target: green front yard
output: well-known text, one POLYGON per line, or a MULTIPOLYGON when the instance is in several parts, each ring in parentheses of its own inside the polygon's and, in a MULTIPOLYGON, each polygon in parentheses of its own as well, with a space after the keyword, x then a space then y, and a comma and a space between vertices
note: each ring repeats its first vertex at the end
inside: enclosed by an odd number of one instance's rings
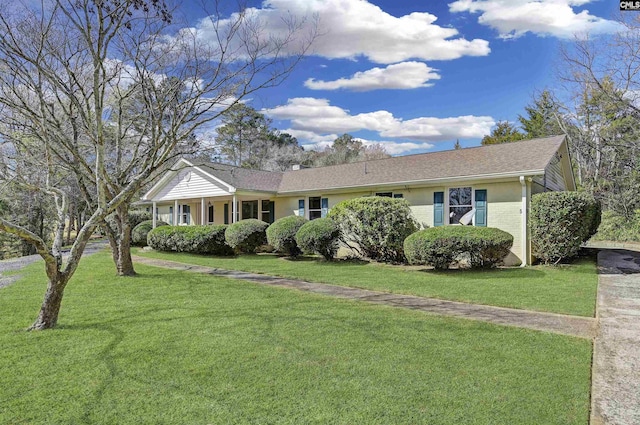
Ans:
POLYGON ((508 268, 484 271, 453 271, 441 272, 429 271, 414 267, 391 266, 382 264, 362 264, 350 262, 324 262, 311 257, 293 261, 272 255, 246 255, 235 257, 209 257, 178 253, 137 251, 138 255, 214 267, 254 272, 318 282, 405 294, 498 306, 592 317, 595 310, 597 283, 597 272, 595 262, 589 259, 583 259, 572 265, 551 266, 538 266, 523 268, 508 268))
MULTIPOLYGON (((588 423, 591 351, 591 341, 545 333, 430 315, 204 275, 138 266, 138 278, 115 278, 110 255, 103 253, 84 259, 67 290, 57 330, 23 333, 36 315, 44 290, 42 263, 28 267, 20 281, 0 291, 0 371, 0 424, 232 424, 239 423, 324 424, 584 424, 588 423)), ((333 265, 311 262, 290 262, 265 256, 227 260, 182 256, 229 268, 261 267, 269 272, 296 273, 326 281, 361 278, 379 289, 407 285, 416 289, 419 278, 457 284, 462 276, 493 292, 553 277, 563 282, 569 277, 541 269, 438 275, 377 266, 333 265)), ((583 264, 573 269, 572 275, 591 283, 593 264, 583 264)))

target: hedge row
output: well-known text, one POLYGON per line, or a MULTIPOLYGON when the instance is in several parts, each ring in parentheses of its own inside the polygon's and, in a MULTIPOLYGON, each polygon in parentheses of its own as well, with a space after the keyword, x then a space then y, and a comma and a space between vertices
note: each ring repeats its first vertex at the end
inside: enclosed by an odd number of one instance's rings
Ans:
POLYGON ((157 250, 162 251, 186 252, 199 254, 226 255, 232 255, 235 251, 225 242, 225 232, 227 229, 227 225, 194 225, 192 226, 165 226, 157 227, 148 233, 147 241, 148 245, 157 250))

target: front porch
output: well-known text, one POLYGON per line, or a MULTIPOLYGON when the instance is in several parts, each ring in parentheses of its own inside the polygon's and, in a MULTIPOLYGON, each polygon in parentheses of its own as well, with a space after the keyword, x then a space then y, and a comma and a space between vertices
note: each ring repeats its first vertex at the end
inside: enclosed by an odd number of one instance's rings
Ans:
POLYGON ((272 223, 275 219, 275 203, 273 197, 268 194, 232 194, 234 195, 153 201, 152 205, 153 217, 153 228, 157 226, 158 221, 162 221, 172 225, 184 225, 231 224, 243 219, 253 218, 272 223))

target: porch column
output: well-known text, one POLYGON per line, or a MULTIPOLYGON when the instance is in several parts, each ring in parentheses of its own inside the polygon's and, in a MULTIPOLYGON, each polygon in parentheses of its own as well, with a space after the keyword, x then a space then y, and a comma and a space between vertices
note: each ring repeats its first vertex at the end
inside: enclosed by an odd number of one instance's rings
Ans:
POLYGON ((154 201, 152 204, 152 228, 156 228, 157 224, 157 216, 156 212, 157 208, 157 203, 154 201))
POLYGON ((201 224, 204 225, 206 224, 205 219, 205 199, 203 196, 201 199, 201 224))
POLYGON ((179 218, 178 211, 178 200, 175 200, 174 203, 174 208, 173 215, 174 215, 173 219, 173 223, 174 225, 178 225, 178 216, 179 218))
POLYGON ((258 199, 258 220, 262 220, 262 199, 258 199))
POLYGON ((232 203, 232 223, 234 223, 238 221, 237 218, 238 218, 237 209, 237 197, 234 193, 232 203))

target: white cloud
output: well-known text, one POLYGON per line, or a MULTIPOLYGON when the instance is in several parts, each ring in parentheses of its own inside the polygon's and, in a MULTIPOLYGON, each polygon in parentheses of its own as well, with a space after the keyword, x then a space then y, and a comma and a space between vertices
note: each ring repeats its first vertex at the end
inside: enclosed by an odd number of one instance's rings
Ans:
POLYGON ((385 148, 386 152, 392 155, 398 155, 409 152, 418 150, 421 151, 425 151, 430 149, 434 147, 434 145, 430 143, 424 142, 419 143, 411 142, 378 141, 367 140, 363 139, 359 139, 367 146, 375 145, 379 145, 385 148))
MULTIPOLYGON (((294 22, 301 28, 297 33, 300 38, 284 48, 295 50, 314 29, 317 22, 319 36, 315 39, 309 53, 328 58, 354 59, 363 56, 374 62, 388 64, 414 59, 425 60, 449 60, 467 56, 486 56, 490 52, 488 41, 479 39, 468 40, 460 36, 456 29, 444 27, 435 24, 437 17, 429 13, 417 12, 398 17, 392 16, 377 6, 363 0, 265 0, 260 8, 249 8, 246 12, 257 28, 261 30, 265 41, 274 38, 284 38, 290 29, 289 23, 294 22)), ((224 35, 239 15, 235 14, 229 18, 216 21, 215 17, 203 19, 193 28, 184 28, 183 33, 195 35, 200 41, 216 40, 216 29, 224 35)))
MULTIPOLYGON (((423 117, 406 120, 395 117, 390 112, 383 110, 352 115, 347 110, 331 105, 327 99, 307 98, 294 98, 288 100, 287 104, 262 111, 270 117, 281 120, 290 120, 291 128, 286 132, 296 131, 301 135, 313 134, 321 136, 329 133, 333 135, 364 130, 374 131, 386 138, 398 138, 424 142, 449 141, 458 138, 480 138, 489 133, 496 120, 489 116, 464 116, 443 118, 429 117, 423 117)), ((317 142, 327 141, 324 139, 317 142)), ((304 137, 308 140, 314 140, 304 137)))
POLYGON ((566 39, 589 34, 613 33, 619 29, 618 23, 592 15, 586 9, 576 13, 573 7, 585 5, 592 0, 459 0, 449 4, 450 12, 460 12, 481 13, 477 22, 497 30, 502 38, 517 38, 529 32, 542 36, 553 36, 566 39))
POLYGON ((376 67, 366 71, 356 73, 349 78, 342 78, 332 81, 328 81, 316 80, 312 78, 306 81, 305 86, 314 90, 326 90, 349 89, 355 91, 368 91, 382 89, 410 89, 433 86, 427 81, 441 79, 435 69, 428 67, 425 63, 412 61, 390 65, 385 68, 380 68, 376 67))

